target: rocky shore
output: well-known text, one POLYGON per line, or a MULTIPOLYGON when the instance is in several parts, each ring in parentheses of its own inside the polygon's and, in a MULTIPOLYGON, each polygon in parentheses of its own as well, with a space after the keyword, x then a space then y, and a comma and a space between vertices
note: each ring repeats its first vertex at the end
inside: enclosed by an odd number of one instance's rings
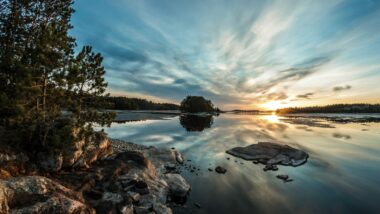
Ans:
POLYGON ((190 186, 183 177, 174 170, 184 160, 180 152, 170 149, 160 149, 153 147, 146 147, 114 139, 109 139, 104 135, 99 134, 90 142, 77 142, 72 146, 61 153, 41 158, 38 164, 27 164, 30 160, 26 154, 0 154, 0 213, 135 213, 172 213, 171 206, 178 201, 183 201, 190 190, 190 186))

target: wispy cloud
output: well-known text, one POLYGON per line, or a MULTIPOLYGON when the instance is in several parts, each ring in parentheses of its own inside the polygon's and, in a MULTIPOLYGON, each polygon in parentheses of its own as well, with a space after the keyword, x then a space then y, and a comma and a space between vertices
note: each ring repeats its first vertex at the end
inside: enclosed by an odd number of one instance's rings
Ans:
POLYGON ((350 85, 345 85, 347 86, 339 86, 333 87, 333 91, 336 92, 338 92, 348 90, 352 88, 350 85))
POLYGON ((372 102, 376 96, 366 83, 372 82, 376 79, 380 80, 379 64, 380 54, 380 3, 375 1, 333 0, 325 2, 304 0, 284 1, 253 1, 249 0, 227 1, 199 0, 191 1, 143 0, 139 1, 123 0, 117 2, 94 0, 89 3, 85 1, 76 1, 75 5, 76 13, 73 18, 74 29, 71 33, 78 38, 78 44, 90 44, 105 56, 106 77, 109 82, 109 91, 131 95, 152 96, 163 99, 178 102, 188 94, 207 96, 222 107, 253 107, 269 101, 278 100, 290 105, 294 104, 304 105, 304 101, 321 103, 330 102, 329 98, 334 92, 351 89, 352 96, 340 97, 350 102, 360 92, 372 102), (318 97, 309 91, 318 92, 318 97))
POLYGON ((301 94, 296 96, 297 98, 304 99, 311 99, 311 97, 315 94, 313 93, 304 93, 306 94, 301 94))

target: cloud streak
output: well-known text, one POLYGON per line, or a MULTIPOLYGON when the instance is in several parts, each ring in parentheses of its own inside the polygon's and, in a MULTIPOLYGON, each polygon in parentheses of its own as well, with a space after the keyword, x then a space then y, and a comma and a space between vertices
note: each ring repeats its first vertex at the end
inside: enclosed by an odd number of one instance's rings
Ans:
POLYGON ((351 101, 359 92, 371 102, 377 97, 372 90, 361 91, 376 80, 380 80, 379 64, 380 34, 380 3, 367 1, 362 2, 333 0, 328 2, 310 1, 250 1, 246 0, 230 1, 197 0, 189 2, 185 1, 163 1, 145 0, 140 1, 122 0, 116 3, 97 0, 93 0, 90 5, 87 1, 77 1, 74 6, 77 11, 73 18, 74 28, 71 33, 78 39, 78 45, 89 44, 105 56, 106 78, 109 83, 109 91, 127 95, 138 94, 178 102, 188 94, 207 96, 219 106, 227 108, 254 108, 265 102, 278 100, 291 105, 305 105, 304 101, 321 103, 330 102, 329 97, 335 92, 351 89, 352 96, 344 97, 345 101, 351 101), (318 91, 318 97, 314 96, 309 91, 318 91), (328 86, 330 90, 324 90, 328 86))
POLYGON ((333 87, 333 91, 336 92, 344 91, 349 90, 352 88, 350 85, 345 85, 347 86, 339 86, 333 87))

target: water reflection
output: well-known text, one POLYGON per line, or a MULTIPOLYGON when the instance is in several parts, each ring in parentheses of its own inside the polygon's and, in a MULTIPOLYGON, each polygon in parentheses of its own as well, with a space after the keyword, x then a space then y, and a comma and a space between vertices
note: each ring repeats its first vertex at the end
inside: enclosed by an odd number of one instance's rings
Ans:
POLYGON ((200 116, 194 115, 181 115, 179 118, 180 124, 189 132, 202 132, 204 129, 209 128, 212 126, 213 122, 213 116, 211 115, 200 116))
POLYGON ((181 117, 177 116, 166 120, 155 120, 122 124, 115 124, 110 128, 105 128, 109 136, 141 144, 169 148, 174 147, 184 153, 185 159, 191 159, 191 165, 196 166, 197 170, 183 168, 182 173, 191 184, 192 190, 186 206, 192 209, 187 213, 361 213, 377 213, 380 206, 377 201, 380 191, 378 180, 380 176, 380 145, 378 141, 380 137, 380 124, 373 119, 367 123, 360 119, 354 119, 361 122, 341 123, 341 120, 317 118, 289 118, 272 115, 250 115, 222 114, 218 117, 181 117), (261 141, 275 142, 289 145, 307 152, 310 156, 307 164, 296 168, 279 166, 279 172, 264 172, 261 165, 256 165, 249 161, 244 161, 228 155, 224 151, 237 146, 246 146, 261 141), (206 170, 220 165, 228 170, 226 174, 222 175, 206 170), (294 181, 290 183, 284 183, 276 178, 276 174, 288 174, 294 181), (194 208, 192 203, 199 203, 201 208, 194 208))

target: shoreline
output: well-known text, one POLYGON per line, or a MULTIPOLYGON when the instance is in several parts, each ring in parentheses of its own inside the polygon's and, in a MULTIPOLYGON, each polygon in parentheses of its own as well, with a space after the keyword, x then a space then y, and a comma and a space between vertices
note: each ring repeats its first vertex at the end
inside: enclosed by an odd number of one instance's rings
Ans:
MULTIPOLYGON (((64 168, 57 172, 27 174, 0 180, 0 213, 36 213, 45 212, 74 213, 146 213, 150 212, 170 214, 179 201, 185 200, 190 190, 190 186, 184 178, 175 170, 181 163, 178 158, 183 156, 175 150, 144 146, 117 139, 107 138, 102 143, 113 151, 104 156, 96 155, 96 160, 86 167, 68 169, 64 168), (37 199, 32 201, 26 200, 31 197, 37 199)), ((104 154, 99 148, 98 154, 104 154)))

